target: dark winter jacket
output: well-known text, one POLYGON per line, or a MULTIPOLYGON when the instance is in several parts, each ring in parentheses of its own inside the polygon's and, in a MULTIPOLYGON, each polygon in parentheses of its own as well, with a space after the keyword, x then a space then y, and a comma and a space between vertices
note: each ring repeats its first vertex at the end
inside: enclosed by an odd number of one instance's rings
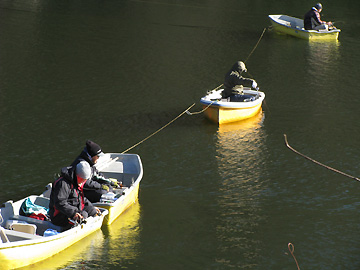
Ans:
POLYGON ((222 98, 226 98, 234 94, 238 94, 238 91, 236 91, 237 86, 241 85, 247 87, 251 87, 254 80, 253 79, 245 78, 241 76, 242 71, 237 62, 233 66, 230 71, 226 73, 224 81, 224 89, 222 92, 222 98))
POLYGON ((307 12, 304 16, 304 26, 305 30, 311 30, 315 28, 317 26, 322 24, 322 22, 320 18, 320 14, 318 10, 314 7, 312 9, 307 12))
MULTIPOLYGON (((100 179, 105 177, 99 172, 98 171, 94 165, 95 165, 87 151, 85 147, 84 149, 80 154, 73 162, 70 167, 76 168, 76 166, 80 161, 84 160, 89 163, 92 173, 90 179, 88 179, 84 185, 84 191, 85 197, 86 197, 92 202, 99 202, 102 194, 104 194, 108 192, 108 191, 102 188, 104 184, 109 184, 100 179)), ((111 189, 110 185, 108 189, 111 189)))
POLYGON ((64 226, 68 218, 73 218, 76 213, 81 213, 85 210, 94 213, 95 209, 91 203, 84 195, 77 183, 76 177, 72 167, 66 167, 61 170, 61 176, 53 184, 51 193, 50 198, 49 209, 49 213, 50 217, 54 224, 64 226), (56 220, 60 222, 56 222, 56 220))

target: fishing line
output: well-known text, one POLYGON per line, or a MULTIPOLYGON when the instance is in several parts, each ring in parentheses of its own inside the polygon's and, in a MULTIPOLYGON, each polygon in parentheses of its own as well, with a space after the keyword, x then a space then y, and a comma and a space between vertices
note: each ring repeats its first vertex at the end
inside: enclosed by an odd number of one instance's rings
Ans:
POLYGON ((287 136, 288 135, 284 134, 285 143, 288 148, 297 154, 311 161, 316 164, 321 166, 325 168, 340 174, 344 176, 348 177, 357 181, 360 181, 360 179, 358 178, 343 172, 326 165, 319 162, 299 152, 290 146, 287 140, 287 136))

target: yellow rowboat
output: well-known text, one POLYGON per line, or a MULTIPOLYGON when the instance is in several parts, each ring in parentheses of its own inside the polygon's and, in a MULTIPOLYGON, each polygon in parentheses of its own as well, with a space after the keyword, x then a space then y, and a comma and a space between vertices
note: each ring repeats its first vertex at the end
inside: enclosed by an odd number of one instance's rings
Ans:
POLYGON ((224 89, 221 89, 209 92, 207 95, 200 99, 200 103, 202 103, 204 110, 205 117, 212 121, 216 123, 221 124, 239 121, 252 117, 258 114, 261 109, 262 103, 265 97, 265 93, 247 88, 244 88, 243 93, 245 98, 244 101, 238 102, 230 102, 225 99, 221 99, 221 93, 224 89))
POLYGON ((96 165, 97 169, 108 178, 114 178, 121 182, 123 187, 114 189, 114 198, 106 198, 94 204, 95 206, 107 209, 109 213, 104 220, 104 224, 110 224, 129 207, 137 201, 140 183, 143 175, 143 169, 140 157, 135 154, 128 154, 108 153, 100 157, 96 165))
MULTIPOLYGON (((80 224, 77 224, 70 229, 62 232, 62 228, 54 225, 49 221, 45 221, 20 215, 20 208, 25 199, 14 202, 12 201, 5 202, 3 207, 0 208, 0 253, 1 269, 15 269, 36 263, 44 260, 60 252, 101 228, 104 218, 108 212, 106 209, 99 209, 102 211, 100 216, 90 217, 80 224)), ((49 203, 49 199, 42 196, 32 195, 28 197, 34 204, 48 208, 49 203)))
POLYGON ((338 37, 341 30, 334 27, 328 29, 318 30, 304 30, 304 23, 302 19, 297 18, 285 15, 268 15, 269 18, 275 31, 284 34, 290 35, 299 38, 307 40, 331 40, 335 41, 338 40, 338 37))

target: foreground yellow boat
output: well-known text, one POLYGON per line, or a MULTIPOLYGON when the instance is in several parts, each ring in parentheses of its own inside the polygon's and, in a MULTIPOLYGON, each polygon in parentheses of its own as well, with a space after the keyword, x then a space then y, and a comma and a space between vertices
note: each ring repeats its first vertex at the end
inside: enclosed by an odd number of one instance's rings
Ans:
MULTIPOLYGON (((24 199, 16 202, 10 201, 6 202, 0 210, 0 264, 0 269, 15 269, 36 263, 44 260, 60 252, 65 249, 101 228, 104 218, 108 212, 106 209, 100 209, 102 215, 88 218, 82 224, 77 224, 68 230, 62 232, 62 228, 54 225, 49 221, 45 221, 20 215, 19 211, 24 199)), ((49 203, 49 199, 42 196, 32 195, 28 197, 34 204, 48 208, 49 203)))
POLYGON ((275 31, 284 34, 290 35, 299 38, 307 40, 331 40, 335 41, 338 40, 338 37, 341 30, 334 27, 329 30, 323 29, 325 30, 304 30, 304 23, 302 19, 297 18, 285 15, 268 15, 269 18, 275 31))
POLYGON ((96 206, 102 208, 107 209, 109 213, 104 220, 104 224, 110 224, 129 207, 137 201, 140 183, 143 175, 143 169, 140 157, 138 155, 134 154, 107 153, 99 159, 96 165, 97 169, 108 178, 114 178, 123 183, 121 188, 113 190, 114 198, 108 198, 93 204, 96 206))
POLYGON ((238 102, 230 102, 225 99, 221 99, 221 93, 224 89, 215 90, 210 92, 199 101, 202 103, 204 110, 205 117, 214 122, 220 124, 229 123, 243 120, 254 116, 258 114, 261 109, 262 103, 265 97, 264 92, 244 88, 243 93, 245 98, 244 101, 238 102))

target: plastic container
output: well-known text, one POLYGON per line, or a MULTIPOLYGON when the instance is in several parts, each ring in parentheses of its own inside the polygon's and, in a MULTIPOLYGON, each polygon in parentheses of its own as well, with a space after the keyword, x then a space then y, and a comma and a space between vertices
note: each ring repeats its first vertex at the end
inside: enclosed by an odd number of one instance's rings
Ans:
POLYGON ((42 236, 46 237, 53 236, 54 235, 58 235, 56 234, 60 233, 55 230, 51 229, 47 229, 44 233, 44 235, 42 236))
POLYGON ((105 194, 102 194, 101 198, 101 202, 113 202, 115 199, 115 194, 113 192, 109 192, 105 194))

